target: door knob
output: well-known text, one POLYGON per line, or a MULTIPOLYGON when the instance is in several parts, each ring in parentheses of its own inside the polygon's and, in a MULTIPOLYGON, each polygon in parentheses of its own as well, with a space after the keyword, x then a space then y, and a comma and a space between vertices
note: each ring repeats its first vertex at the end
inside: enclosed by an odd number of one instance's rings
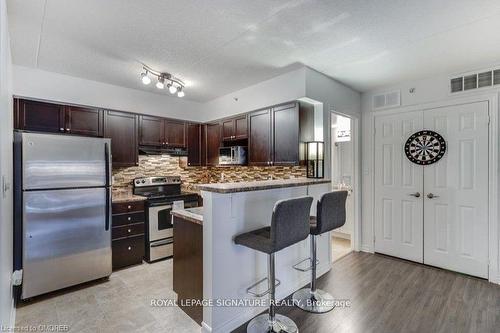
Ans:
POLYGON ((414 197, 418 198, 422 195, 418 192, 409 194, 410 196, 414 196, 414 197))
POLYGON ((439 198, 439 196, 432 194, 434 193, 429 193, 427 196, 427 198, 431 199, 435 198, 439 198))

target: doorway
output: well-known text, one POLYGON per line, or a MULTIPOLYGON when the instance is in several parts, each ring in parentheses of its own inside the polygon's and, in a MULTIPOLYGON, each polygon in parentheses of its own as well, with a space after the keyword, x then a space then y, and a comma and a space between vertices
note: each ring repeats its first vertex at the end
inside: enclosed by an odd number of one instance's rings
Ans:
POLYGON ((352 118, 332 112, 331 115, 331 177, 333 190, 348 190, 348 195, 346 205, 346 221, 344 225, 331 233, 332 240, 332 261, 338 260, 353 251, 354 247, 355 208, 353 191, 355 187, 355 146, 353 138, 354 130, 354 122, 352 118))

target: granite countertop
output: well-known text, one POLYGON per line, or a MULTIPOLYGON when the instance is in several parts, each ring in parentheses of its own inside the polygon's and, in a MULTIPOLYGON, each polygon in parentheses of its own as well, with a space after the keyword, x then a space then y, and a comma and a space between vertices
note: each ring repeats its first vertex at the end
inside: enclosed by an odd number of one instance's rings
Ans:
POLYGON ((112 202, 115 203, 119 203, 135 201, 142 201, 146 200, 146 198, 142 196, 134 195, 130 192, 116 192, 112 193, 112 202))
POLYGON ((243 182, 223 183, 205 184, 201 184, 197 186, 199 190, 218 193, 231 193, 253 191, 272 189, 280 188, 293 187, 321 184, 330 183, 331 181, 327 179, 298 178, 291 178, 293 179, 277 180, 269 180, 259 181, 243 182))
POLYGON ((193 207, 195 208, 191 208, 176 210, 171 211, 171 215, 175 216, 188 221, 202 225, 203 223, 203 207, 193 207))

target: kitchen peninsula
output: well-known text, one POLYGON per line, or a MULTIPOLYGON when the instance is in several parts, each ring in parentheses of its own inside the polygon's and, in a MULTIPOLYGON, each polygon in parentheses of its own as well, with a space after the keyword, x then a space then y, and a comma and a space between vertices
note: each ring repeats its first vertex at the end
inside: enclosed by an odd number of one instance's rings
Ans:
MULTIPOLYGON (((203 300, 213 300, 214 306, 204 306, 203 311, 202 332, 229 332, 266 309, 262 307, 241 307, 219 306, 221 301, 226 302, 241 300, 250 300, 254 298, 245 293, 248 287, 267 275, 267 256, 234 244, 233 240, 235 235, 262 227, 270 225, 274 204, 279 200, 309 195, 315 199, 311 209, 311 216, 316 214, 316 202, 322 194, 331 190, 330 180, 300 178, 294 179, 228 183, 206 184, 197 186, 203 198, 203 300)), ((277 300, 282 299, 307 284, 310 278, 309 274, 294 270, 292 266, 309 256, 309 240, 305 240, 297 244, 276 253, 276 276, 282 282, 276 291, 277 300)), ((331 267, 329 234, 318 237, 318 277, 327 272, 331 267)))

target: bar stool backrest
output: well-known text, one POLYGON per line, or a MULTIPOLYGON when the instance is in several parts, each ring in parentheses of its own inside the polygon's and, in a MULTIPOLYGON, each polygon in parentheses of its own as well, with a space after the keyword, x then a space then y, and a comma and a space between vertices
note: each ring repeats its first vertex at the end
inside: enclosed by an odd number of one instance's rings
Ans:
POLYGON ((275 252, 308 238, 310 229, 309 222, 310 210, 313 199, 312 197, 300 197, 298 198, 277 201, 274 207, 271 224, 271 239, 273 246, 275 252))
POLYGON ((347 191, 334 191, 323 194, 317 204, 317 234, 321 234, 338 228, 344 225, 346 221, 346 201, 348 193, 347 191))

